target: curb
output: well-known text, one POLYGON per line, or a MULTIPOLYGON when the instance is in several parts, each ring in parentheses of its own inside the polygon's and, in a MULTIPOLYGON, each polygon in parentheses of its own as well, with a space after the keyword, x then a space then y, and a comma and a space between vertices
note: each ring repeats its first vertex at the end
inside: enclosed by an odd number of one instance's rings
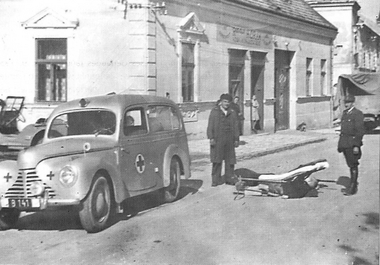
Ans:
POLYGON ((272 149, 264 150, 266 151, 253 152, 249 154, 244 154, 237 157, 237 160, 243 160, 252 158, 259 157, 275 153, 293 149, 298 147, 310 144, 322 142, 326 140, 328 138, 319 138, 317 139, 313 139, 298 143, 291 144, 287 144, 283 146, 277 147, 272 149))
MULTIPOLYGON (((262 151, 253 151, 252 153, 237 155, 237 161, 240 161, 255 158, 264 156, 284 151, 293 149, 302 146, 315 143, 319 143, 324 141, 328 139, 325 137, 319 137, 321 138, 317 138, 304 141, 297 143, 285 144, 281 146, 276 147, 262 151)), ((206 165, 210 164, 209 158, 209 154, 208 153, 198 154, 200 153, 192 154, 190 153, 191 162, 191 166, 199 166, 206 165), (193 156, 197 157, 193 160, 192 158, 193 156)))

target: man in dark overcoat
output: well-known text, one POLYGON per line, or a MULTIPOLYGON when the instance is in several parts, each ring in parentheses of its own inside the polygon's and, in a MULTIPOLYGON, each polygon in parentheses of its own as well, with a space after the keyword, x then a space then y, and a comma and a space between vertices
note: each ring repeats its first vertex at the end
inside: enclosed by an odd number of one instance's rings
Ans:
POLYGON ((236 161, 235 147, 238 147, 239 141, 239 132, 238 117, 236 112, 230 108, 230 104, 233 98, 228 94, 222 94, 220 97, 220 103, 211 110, 208 122, 207 132, 207 136, 210 141, 210 157, 212 165, 212 187, 225 183, 221 176, 221 168, 224 160, 225 165, 225 175, 230 176, 233 174, 236 161))
POLYGON ((350 185, 347 189, 345 195, 352 195, 356 194, 357 190, 358 182, 358 170, 359 160, 362 154, 361 149, 363 136, 365 132, 364 121, 364 116, 362 112, 354 107, 355 96, 351 95, 347 95, 344 100, 345 108, 341 120, 341 131, 339 140, 338 145, 338 152, 343 153, 347 164, 350 169, 350 174, 351 180, 350 185))

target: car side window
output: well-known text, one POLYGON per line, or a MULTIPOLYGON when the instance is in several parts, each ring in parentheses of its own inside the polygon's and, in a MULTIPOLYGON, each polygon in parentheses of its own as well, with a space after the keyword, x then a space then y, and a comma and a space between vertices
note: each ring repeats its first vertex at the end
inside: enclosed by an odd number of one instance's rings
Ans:
POLYGON ((149 126, 151 132, 168 131, 176 130, 180 129, 181 123, 180 124, 180 119, 177 112, 175 108, 168 106, 162 106, 156 105, 158 106, 149 106, 147 110, 147 114, 149 126))
POLYGON ((146 121, 143 108, 133 108, 135 109, 130 109, 126 111, 124 116, 123 123, 123 131, 125 136, 139 135, 148 133, 147 132, 147 128, 146 121))

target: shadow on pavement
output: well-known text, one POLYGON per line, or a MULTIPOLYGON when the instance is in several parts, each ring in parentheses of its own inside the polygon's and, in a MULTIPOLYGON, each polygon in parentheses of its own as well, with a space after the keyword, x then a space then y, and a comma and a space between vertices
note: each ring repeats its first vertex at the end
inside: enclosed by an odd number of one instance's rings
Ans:
MULTIPOLYGON (((362 250, 356 249, 346 244, 342 244, 338 246, 341 249, 347 254, 349 255, 351 259, 351 263, 350 264, 373 265, 374 264, 362 257, 358 256, 362 254, 362 250)), ((364 231, 369 232, 374 232, 378 233, 379 225, 379 213, 373 212, 368 212, 370 213, 365 213, 361 215, 366 218, 364 220, 364 225, 360 228, 364 231)), ((378 264, 378 259, 377 262, 378 264)))
POLYGON ((379 213, 374 212, 371 212, 363 214, 364 217, 366 217, 365 224, 370 226, 374 229, 379 230, 379 213))
POLYGON ((184 180, 181 180, 181 186, 177 200, 179 200, 185 197, 190 194, 194 194, 197 193, 202 186, 203 185, 203 181, 202 180, 192 179, 188 179, 184 180))
POLYGON ((337 181, 336 183, 339 185, 344 186, 345 188, 349 187, 350 183, 350 177, 346 176, 340 176, 337 181))
MULTIPOLYGON (((21 217, 14 228, 20 230, 56 230, 60 231, 71 230, 83 230, 79 218, 77 208, 73 207, 64 207, 60 209, 49 210, 27 214, 21 217)), ((163 194, 159 191, 155 191, 150 193, 130 198, 121 203, 124 209, 124 214, 116 214, 110 222, 110 226, 111 226, 122 220, 127 220, 140 213, 164 205, 160 196, 163 194)), ((203 180, 181 180, 181 186, 177 200, 181 200, 190 194, 196 194, 203 184, 203 180)))
POLYGON ((83 229, 80 223, 78 214, 77 210, 73 207, 62 207, 64 208, 53 210, 49 210, 28 214, 20 218, 15 227, 15 229, 22 230, 56 230, 61 231, 68 230, 83 229))
POLYGON ((336 184, 339 185, 343 186, 343 188, 341 190, 342 193, 345 193, 349 187, 351 182, 351 181, 350 177, 344 176, 340 176, 337 181, 336 184))
MULTIPOLYGON (((143 214, 143 212, 152 209, 165 205, 162 201, 161 197, 163 192, 160 190, 151 193, 142 195, 127 199, 122 205, 124 210, 124 213, 116 216, 112 222, 111 226, 112 225, 120 221, 127 220, 139 214, 143 214)), ((181 180, 181 185, 177 200, 176 201, 180 200, 184 198, 190 194, 194 194, 198 192, 200 188, 203 184, 203 180, 181 180)))
POLYGON ((357 256, 359 250, 355 249, 350 246, 343 244, 338 246, 346 253, 351 256, 351 262, 350 264, 370 265, 374 265, 372 263, 362 258, 357 256))

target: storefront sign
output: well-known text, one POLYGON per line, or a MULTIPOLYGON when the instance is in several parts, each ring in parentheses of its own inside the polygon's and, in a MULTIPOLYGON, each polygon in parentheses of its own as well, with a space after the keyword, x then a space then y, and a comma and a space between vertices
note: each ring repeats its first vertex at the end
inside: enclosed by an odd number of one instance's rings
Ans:
POLYGON ((217 40, 222 42, 226 42, 238 44, 243 45, 251 45, 260 47, 268 49, 272 48, 273 44, 273 35, 266 33, 260 32, 254 29, 243 28, 239 27, 218 25, 217 30, 217 40))
POLYGON ((198 121, 198 114, 199 110, 197 109, 193 110, 188 110, 186 111, 182 110, 182 113, 183 119, 185 123, 188 122, 194 122, 198 121))

